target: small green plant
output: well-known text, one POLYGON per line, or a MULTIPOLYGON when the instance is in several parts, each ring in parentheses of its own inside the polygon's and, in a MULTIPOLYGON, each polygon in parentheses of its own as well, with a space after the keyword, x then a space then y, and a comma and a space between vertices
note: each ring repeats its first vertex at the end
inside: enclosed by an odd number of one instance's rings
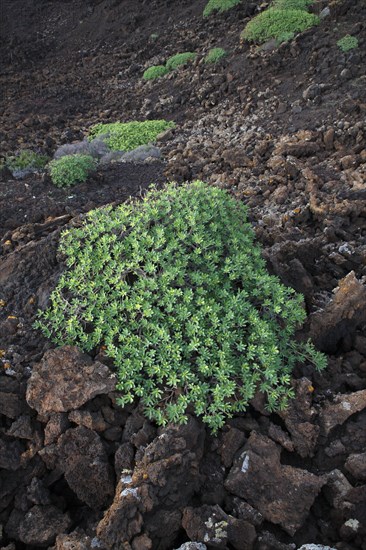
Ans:
POLYGON ((178 68, 178 67, 187 63, 195 60, 197 56, 197 54, 192 52, 182 52, 184 53, 179 53, 172 56, 168 59, 166 63, 166 67, 169 71, 178 68))
POLYGON ((5 158, 4 164, 9 170, 14 171, 28 169, 43 169, 49 160, 47 156, 36 153, 30 150, 21 150, 18 154, 14 155, 10 155, 5 158))
POLYGON ((210 15, 214 12, 216 11, 220 13, 222 13, 229 10, 237 5, 242 1, 240 0, 209 0, 203 11, 203 16, 206 17, 210 15))
POLYGON ((90 141, 99 136, 106 136, 106 142, 111 150, 131 151, 139 146, 154 142, 159 134, 170 128, 175 126, 173 122, 168 122, 164 120, 149 120, 140 122, 136 121, 125 123, 118 122, 105 124, 97 124, 91 128, 88 138, 90 141))
POLYGON ((248 23, 242 33, 241 38, 247 40, 262 43, 273 38, 277 40, 286 33, 294 33, 301 32, 319 23, 320 19, 315 15, 302 10, 280 9, 276 9, 270 8, 259 14, 248 23))
POLYGON ((295 342, 293 335, 306 316, 302 304, 303 298, 267 272, 260 248, 254 243, 254 233, 247 219, 247 208, 223 190, 195 182, 181 187, 172 184, 159 191, 152 189, 143 201, 131 201, 114 209, 110 206, 90 212, 84 226, 67 230, 62 237, 60 250, 64 254, 67 268, 50 298, 51 307, 40 314, 36 326, 57 344, 74 344, 91 353, 103 344, 105 352, 113 361, 118 374, 119 403, 123 406, 140 397, 147 417, 161 425, 187 422, 187 412, 196 413, 215 432, 234 414, 245 410, 258 388, 267 394, 269 410, 283 409, 293 394, 290 384, 290 374, 297 361, 310 358, 319 370, 325 366, 325 358, 308 343, 304 346, 295 342))
POLYGON ((279 9, 288 9, 303 10, 308 11, 308 9, 314 2, 314 0, 274 0, 271 6, 272 8, 279 9))
POLYGON ((69 187, 75 184, 85 182, 90 174, 96 169, 96 161, 89 155, 76 154, 74 155, 66 155, 58 159, 52 160, 49 164, 50 175, 53 183, 58 187, 69 187))
POLYGON ((358 38, 350 35, 345 35, 344 37, 337 41, 337 45, 340 49, 341 51, 345 53, 349 51, 358 47, 358 38))
POLYGON ((222 48, 217 47, 210 50, 204 59, 205 63, 210 64, 215 64, 222 60, 227 54, 227 52, 222 48))
POLYGON ((166 66, 162 65, 155 65, 157 66, 152 66, 145 70, 143 74, 143 78, 146 80, 152 80, 166 75, 169 71, 166 66))

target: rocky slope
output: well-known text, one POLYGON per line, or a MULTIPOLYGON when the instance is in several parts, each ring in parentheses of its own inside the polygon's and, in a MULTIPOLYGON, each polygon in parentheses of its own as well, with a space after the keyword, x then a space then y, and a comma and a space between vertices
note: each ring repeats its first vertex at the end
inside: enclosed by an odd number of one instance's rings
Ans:
POLYGON ((240 32, 261 2, 243 2, 225 14, 202 19, 205 1, 90 0, 73 2, 4 0, 0 39, 2 102, 0 140, 2 154, 26 147, 52 154, 58 145, 82 139, 90 125, 99 122, 153 118, 173 119, 177 126, 158 140, 163 160, 138 164, 114 164, 102 167, 92 179, 71 189, 55 189, 46 175, 32 175, 17 181, 3 169, 0 184, 1 219, 0 308, 1 356, 0 393, 0 547, 10 549, 127 549, 220 548, 243 550, 294 550, 306 544, 325 545, 338 550, 366 549, 366 313, 365 58, 364 1, 316 2, 314 10, 325 15, 319 26, 278 47, 255 48, 239 41, 240 32), (271 271, 304 295, 309 319, 303 330, 328 357, 328 370, 319 376, 306 364, 294 373, 295 400, 284 414, 268 416, 259 397, 245 415, 232 419, 218 437, 212 437, 194 417, 187 426, 158 429, 143 417, 139 407, 118 408, 109 363, 102 351, 92 358, 71 347, 56 349, 31 328, 38 308, 43 308, 64 266, 56 250, 62 228, 80 223, 81 214, 104 203, 117 203, 141 194, 150 183, 198 178, 224 187, 250 206, 250 216, 271 271), (140 77, 146 68, 182 51, 197 51, 197 61, 156 81, 146 82, 140 77), (202 61, 209 48, 223 46, 230 54, 219 65, 209 66, 202 61), (360 47, 347 54, 340 52, 336 40, 348 33, 358 37, 360 47))

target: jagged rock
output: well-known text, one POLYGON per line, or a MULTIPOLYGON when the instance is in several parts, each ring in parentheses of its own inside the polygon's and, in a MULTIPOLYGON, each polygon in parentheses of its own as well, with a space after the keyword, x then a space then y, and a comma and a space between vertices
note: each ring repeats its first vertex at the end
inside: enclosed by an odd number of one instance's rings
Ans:
POLYGON ((153 548, 151 539, 145 534, 137 536, 133 539, 132 544, 132 550, 152 550, 152 547, 153 548))
POLYGON ((51 444, 56 442, 59 436, 67 430, 70 426, 67 413, 53 413, 50 417, 45 427, 44 434, 44 444, 47 446, 51 444))
POLYGON ((293 385, 295 390, 296 398, 290 401, 287 409, 278 413, 280 417, 284 420, 285 424, 291 435, 295 450, 299 453, 301 457, 313 456, 319 433, 319 428, 313 421, 316 415, 315 409, 311 406, 312 402, 312 396, 313 388, 311 382, 306 378, 294 381, 293 385))
POLYGON ((331 547, 322 545, 314 544, 304 544, 306 545, 302 545, 298 550, 336 550, 336 549, 331 547))
POLYGON ((320 414, 320 423, 324 434, 328 435, 331 430, 337 425, 341 425, 353 414, 366 408, 366 390, 360 390, 360 391, 345 395, 343 393, 336 396, 333 402, 326 402, 320 414))
POLYGON ((152 540, 155 548, 170 549, 180 528, 181 515, 178 510, 187 505, 192 495, 199 489, 201 481, 199 465, 203 452, 204 438, 204 430, 197 420, 190 418, 186 426, 174 426, 159 430, 159 435, 144 449, 131 477, 123 474, 117 486, 114 500, 97 527, 97 536, 109 550, 117 550, 136 536, 141 534, 142 525, 144 525, 144 531, 152 540))
POLYGON ((355 454, 350 455, 347 459, 345 465, 346 470, 351 473, 354 478, 361 481, 366 481, 366 451, 365 453, 355 454))
POLYGON ((220 454, 222 462, 225 467, 231 467, 235 454, 240 448, 244 443, 246 439, 245 434, 241 431, 231 426, 228 431, 223 433, 222 439, 222 443, 219 449, 220 454))
POLYGON ((86 503, 91 509, 103 509, 110 501, 114 493, 114 480, 111 466, 109 465, 107 455, 101 440, 97 433, 84 427, 78 427, 74 429, 68 429, 59 439, 57 449, 57 459, 58 467, 64 473, 66 481, 70 487, 76 494, 81 501, 86 503))
POLYGON ((33 367, 32 374, 28 382, 26 395, 27 403, 41 414, 47 414, 57 412, 66 412, 78 408, 91 399, 100 394, 107 394, 115 389, 115 377, 108 367, 98 362, 93 362, 90 357, 80 352, 76 347, 66 346, 61 348, 47 351, 40 362, 33 367))
POLYGON ((97 548, 100 550, 102 550, 102 547, 96 545, 92 546, 92 539, 88 536, 81 530, 76 530, 69 534, 61 534, 57 536, 55 546, 55 550, 90 550, 93 548, 97 548))
POLYGON ((232 508, 236 516, 247 521, 253 525, 258 527, 263 523, 264 519, 260 512, 251 506, 246 502, 235 496, 232 500, 232 508))
POLYGON ((18 394, 9 392, 0 392, 0 414, 4 415, 9 418, 14 419, 20 416, 24 409, 24 402, 18 394))
POLYGON ((330 303, 321 311, 316 313, 311 316, 310 327, 311 338, 317 347, 323 351, 331 353, 336 352, 339 342, 346 336, 352 336, 355 332, 356 328, 366 322, 366 286, 356 279, 355 274, 352 270, 350 273, 339 282, 339 286, 334 291, 334 297, 330 303))
POLYGON ((296 544, 292 543, 288 544, 281 542, 276 538, 274 534, 267 531, 263 531, 258 537, 258 550, 296 550, 296 544))
POLYGON ((51 545, 55 540, 57 535, 64 532, 70 527, 71 523, 69 515, 62 513, 59 509, 52 505, 43 506, 35 505, 24 515, 15 509, 12 513, 6 526, 6 532, 16 540, 23 542, 25 544, 40 547, 51 545))
POLYGON ((234 464, 225 483, 226 490, 244 499, 257 509, 267 520, 281 525, 291 536, 299 529, 305 520, 316 496, 325 482, 323 478, 316 476, 308 471, 280 464, 280 451, 276 444, 268 438, 255 432, 250 437, 240 457, 234 464))
POLYGON ((212 506, 205 505, 199 508, 188 507, 184 510, 182 524, 188 535, 192 540, 203 542, 214 548, 226 548, 228 542, 238 550, 252 550, 256 536, 255 528, 245 520, 235 518, 226 514, 218 505, 212 506))
POLYGON ((91 412, 87 410, 76 410, 69 413, 68 417, 70 421, 78 425, 83 426, 90 429, 98 432, 102 432, 106 430, 109 426, 104 419, 103 414, 99 411, 95 412, 91 412))
POLYGON ((34 433, 31 421, 31 418, 27 415, 22 415, 12 424, 10 428, 6 433, 9 436, 15 437, 21 439, 31 440, 34 439, 34 433))
POLYGON ((326 474, 327 483, 323 490, 325 496, 330 504, 336 509, 343 509, 344 505, 344 500, 346 495, 352 488, 351 484, 340 470, 336 469, 326 474))
POLYGON ((290 452, 294 452, 294 446, 293 442, 290 437, 281 427, 274 424, 270 423, 268 434, 270 438, 274 441, 278 443, 285 449, 290 452))

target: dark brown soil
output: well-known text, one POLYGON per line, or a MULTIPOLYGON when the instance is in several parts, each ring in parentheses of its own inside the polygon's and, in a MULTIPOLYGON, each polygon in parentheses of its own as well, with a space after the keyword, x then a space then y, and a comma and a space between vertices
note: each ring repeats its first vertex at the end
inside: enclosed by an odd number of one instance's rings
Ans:
MULTIPOLYGON (((177 127, 157 144, 164 154, 161 162, 142 164, 112 164, 101 169, 85 183, 64 190, 54 187, 45 172, 17 180, 6 170, 0 171, 0 329, 1 333, 0 414, 0 548, 32 550, 36 548, 91 548, 97 533, 105 548, 174 548, 200 534, 193 526, 214 512, 203 507, 220 505, 219 522, 227 514, 254 527, 240 526, 248 540, 232 537, 223 543, 208 543, 208 547, 262 550, 291 550, 306 543, 323 544, 339 550, 366 549, 365 469, 358 465, 356 454, 366 459, 366 315, 366 185, 365 0, 340 0, 329 3, 330 13, 320 24, 279 47, 258 48, 239 41, 240 32, 262 3, 244 1, 225 14, 203 19, 204 0, 58 0, 2 0, 0 38, 0 156, 26 148, 52 155, 59 145, 82 139, 93 123, 164 118, 175 121, 177 127), (197 467, 201 477, 193 480, 179 502, 173 476, 166 473, 167 492, 156 493, 153 511, 142 511, 140 531, 114 543, 102 520, 104 512, 111 526, 118 502, 93 511, 66 476, 41 457, 48 417, 40 415, 24 401, 26 388, 33 367, 53 345, 32 328, 38 308, 43 308, 64 267, 56 251, 60 233, 69 224, 78 224, 84 212, 105 204, 123 202, 131 196, 141 196, 150 183, 198 178, 225 188, 249 205, 251 218, 270 270, 304 295, 309 318, 301 336, 312 336, 319 348, 328 354, 329 369, 320 376, 308 364, 295 371, 298 401, 304 398, 301 383, 305 376, 313 390, 303 411, 290 412, 293 417, 267 416, 258 403, 243 417, 234 419, 217 439, 207 434, 204 450, 184 436, 198 463, 184 462, 188 472, 197 467), (261 523, 242 509, 244 500, 228 490, 227 479, 241 447, 270 449, 274 440, 282 450, 281 463, 323 477, 324 483, 301 526, 293 532, 285 517, 278 522, 269 516, 261 523), (145 82, 140 76, 149 65, 164 63, 170 55, 186 51, 198 52, 197 61, 157 81, 145 82), (46 540, 36 533, 33 538, 23 535, 28 515, 35 505, 38 516, 60 526, 57 513, 70 514, 71 520, 46 540), (325 415, 342 416, 336 406, 338 393, 365 400, 365 404, 350 404, 352 414, 325 431, 325 415), (229 52, 223 63, 210 67, 202 61, 209 48, 221 46, 229 52), (335 43, 348 33, 358 37, 359 48, 344 55, 335 43), (49 500, 34 495, 37 482, 48 489, 49 500), (334 290, 346 276, 350 277, 338 293, 339 303, 331 302, 334 290), (24 427, 29 420, 32 436, 24 436, 24 427), (21 416, 23 433, 13 426, 21 416), (166 534, 155 527, 159 523, 166 526, 166 534)), ((117 484, 120 473, 116 465, 129 463, 137 480, 146 444, 156 445, 156 427, 137 422, 138 412, 132 409, 105 429, 91 428, 101 439, 117 484)), ((104 395, 86 404, 83 410, 95 413, 102 407, 119 416, 113 399, 104 395)), ((313 10, 319 14, 329 4, 318 0, 313 10)), ((187 471, 178 469, 176 484, 182 483, 187 471)), ((76 421, 67 421, 59 438, 76 421)))

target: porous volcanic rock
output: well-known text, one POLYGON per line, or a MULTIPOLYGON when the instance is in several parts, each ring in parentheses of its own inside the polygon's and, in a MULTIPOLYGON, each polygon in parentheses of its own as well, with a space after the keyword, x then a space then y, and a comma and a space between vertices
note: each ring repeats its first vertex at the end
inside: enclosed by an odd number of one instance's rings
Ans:
POLYGON ((169 427, 159 430, 159 434, 143 451, 141 458, 137 459, 133 475, 122 475, 117 486, 113 503, 97 527, 97 536, 108 550, 117 550, 138 535, 142 534, 142 526, 145 533, 153 542, 153 548, 170 549, 181 526, 181 509, 186 506, 194 493, 198 491, 201 483, 199 464, 203 454, 204 436, 204 429, 197 420, 190 418, 187 425, 169 427))
POLYGON ((54 542, 58 534, 64 532, 70 527, 71 523, 70 517, 66 514, 62 513, 58 508, 52 505, 43 506, 35 505, 24 515, 14 510, 6 527, 6 531, 11 533, 14 538, 28 545, 40 547, 45 547, 54 542))
POLYGON ((244 499, 257 509, 268 521, 281 525, 286 532, 292 535, 302 526, 315 499, 326 480, 305 470, 280 464, 280 448, 266 436, 253 432, 239 458, 234 464, 225 483, 226 489, 233 494, 244 499))
POLYGON ((115 377, 108 367, 99 362, 94 362, 88 355, 81 353, 75 346, 65 346, 61 348, 47 351, 40 362, 33 367, 32 374, 28 382, 26 395, 27 403, 41 414, 48 414, 56 412, 66 412, 78 408, 97 395, 112 392, 115 388, 115 377))
POLYGON ((341 425, 353 414, 366 408, 366 390, 362 390, 349 394, 340 394, 336 396, 333 402, 327 402, 323 408, 320 415, 320 424, 325 435, 328 435, 331 430, 337 425, 341 425))

